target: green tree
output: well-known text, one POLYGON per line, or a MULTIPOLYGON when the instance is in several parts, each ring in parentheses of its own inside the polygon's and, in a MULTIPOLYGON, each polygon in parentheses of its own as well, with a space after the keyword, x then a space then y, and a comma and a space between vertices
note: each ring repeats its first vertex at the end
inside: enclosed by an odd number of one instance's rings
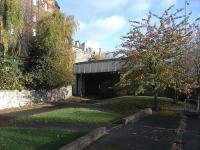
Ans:
POLYGON ((16 55, 20 55, 21 50, 20 45, 20 40, 21 36, 24 26, 24 20, 22 11, 18 0, 0 0, 0 34, 1 38, 0 55, 0 89, 19 89, 23 88, 22 75, 22 73, 20 69, 21 62, 18 56, 16 55))
POLYGON ((19 89, 19 90, 24 88, 23 83, 23 77, 20 69, 19 68, 20 63, 21 65, 19 58, 17 57, 7 55, 5 56, 0 57, 0 90, 14 90, 19 89))
MULTIPOLYGON (((141 93, 147 90, 151 90, 154 96, 155 105, 155 109, 159 110, 157 97, 159 93, 169 87, 177 88, 181 88, 188 83, 189 78, 190 76, 190 80, 194 79, 187 73, 180 60, 183 60, 185 55, 185 45, 189 42, 192 32, 191 28, 186 29, 186 27, 189 27, 188 20, 190 14, 188 14, 186 18, 182 15, 183 8, 175 11, 176 12, 172 12, 173 7, 172 5, 169 9, 165 10, 163 14, 159 16, 151 12, 150 11, 147 19, 142 19, 142 21, 131 21, 132 28, 129 33, 125 36, 123 38, 122 48, 116 53, 127 57, 126 62, 126 69, 125 69, 121 79, 120 86, 126 89, 129 89, 133 91, 137 94, 141 93), (179 82, 179 86, 175 85, 179 82)), ((189 86, 184 86, 188 91, 189 86)))
POLYGON ((187 63, 184 65, 189 72, 193 75, 195 80, 195 85, 193 82, 192 87, 194 92, 193 93, 194 96, 197 96, 198 101, 197 102, 197 109, 199 112, 200 98, 200 18, 198 18, 194 24, 193 27, 194 31, 191 42, 190 41, 189 46, 188 44, 189 50, 187 56, 187 63))
POLYGON ((4 47, 4 54, 8 52, 12 55, 19 55, 21 52, 20 41, 21 37, 24 27, 24 17, 23 12, 20 6, 20 1, 18 0, 0 0, 0 20, 2 29, 1 32, 1 36, 2 41, 1 41, 4 47))
POLYGON ((50 88, 54 88, 70 84, 73 80, 73 73, 72 73, 74 58, 74 53, 72 49, 72 36, 76 28, 76 24, 73 17, 69 16, 65 17, 65 15, 59 12, 53 14, 47 15, 39 21, 37 28, 37 35, 35 39, 34 47, 31 54, 31 57, 33 61, 31 65, 34 72, 35 79, 34 79, 36 87, 41 88, 49 89, 50 88))

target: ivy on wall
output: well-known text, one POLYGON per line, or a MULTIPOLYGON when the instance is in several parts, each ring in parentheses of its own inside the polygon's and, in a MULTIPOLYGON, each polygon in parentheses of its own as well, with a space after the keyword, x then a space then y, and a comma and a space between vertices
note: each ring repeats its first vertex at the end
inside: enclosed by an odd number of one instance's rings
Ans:
POLYGON ((0 0, 0 14, 1 30, 1 34, 0 59, 0 89, 22 89, 23 87, 22 78, 22 74, 21 70, 19 66, 21 61, 17 56, 20 52, 20 45, 19 43, 20 37, 24 27, 24 20, 22 10, 20 9, 20 5, 18 0, 0 0))
POLYGON ((52 14, 44 13, 40 19, 37 23, 36 31, 37 31, 36 37, 33 37, 32 43, 27 47, 26 51, 28 55, 22 55, 23 51, 23 47, 20 43, 24 43, 23 39, 26 38, 25 32, 27 28, 25 25, 25 16, 24 12, 21 8, 20 0, 0 0, 0 21, 1 25, 0 58, 0 89, 20 89, 28 87, 29 88, 37 88, 50 89, 63 86, 70 84, 73 80, 73 75, 72 71, 74 59, 74 53, 72 49, 72 42, 73 44, 72 36, 76 29, 77 25, 72 16, 66 16, 60 12, 56 12, 52 14), (21 57, 25 56, 25 58, 21 57))
POLYGON ((20 51, 20 37, 23 31, 24 27, 24 17, 22 9, 20 8, 20 4, 19 0, 0 0, 0 20, 2 24, 2 28, 3 27, 1 35, 2 35, 2 43, 4 47, 4 53, 5 55, 8 51, 11 55, 19 55, 20 51))

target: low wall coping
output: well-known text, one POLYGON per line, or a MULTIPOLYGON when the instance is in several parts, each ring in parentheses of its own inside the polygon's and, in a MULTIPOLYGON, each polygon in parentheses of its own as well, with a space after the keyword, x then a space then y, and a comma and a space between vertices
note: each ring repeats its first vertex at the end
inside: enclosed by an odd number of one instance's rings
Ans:
POLYGON ((151 108, 147 108, 145 109, 140 111, 134 114, 127 117, 123 118, 123 124, 126 125, 130 123, 134 123, 135 122, 140 118, 148 115, 152 115, 153 112, 151 108))
POLYGON ((98 128, 95 130, 82 137, 81 137, 78 139, 67 145, 66 145, 59 149, 60 150, 82 150, 87 147, 94 142, 101 138, 105 135, 107 134, 107 130, 106 127, 100 127, 102 128, 98 128))

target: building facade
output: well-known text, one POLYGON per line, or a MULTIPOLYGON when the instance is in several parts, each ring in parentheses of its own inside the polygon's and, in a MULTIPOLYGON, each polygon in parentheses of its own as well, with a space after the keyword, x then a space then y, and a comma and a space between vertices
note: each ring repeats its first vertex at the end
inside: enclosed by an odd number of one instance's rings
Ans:
POLYGON ((36 27, 39 20, 47 14, 57 12, 55 11, 59 11, 60 8, 58 4, 55 0, 19 0, 21 3, 22 9, 24 13, 25 25, 25 31, 23 34, 25 35, 23 36, 24 46, 23 44, 24 49, 28 49, 29 45, 31 45, 31 43, 34 37, 36 36, 37 32, 36 27))
POLYGON ((20 0, 22 8, 24 12, 25 17, 25 21, 27 29, 30 33, 30 30, 32 30, 32 36, 36 36, 36 26, 38 21, 47 13, 53 13, 57 11, 59 11, 60 8, 58 4, 55 0, 20 0))
POLYGON ((102 49, 99 45, 100 44, 93 43, 95 42, 87 41, 83 43, 78 42, 80 41, 75 41, 73 47, 75 54, 76 58, 75 59, 75 63, 91 61, 98 60, 110 59, 114 58, 112 54, 113 53, 107 53, 103 50, 102 49))
MULTIPOLYGON (((36 30, 37 23, 44 15, 49 13, 53 13, 60 10, 60 8, 56 0, 18 0, 20 3, 22 11, 23 11, 25 23, 25 26, 23 34, 23 46, 26 50, 29 44, 32 40, 34 36, 36 36, 37 31, 36 30)), ((0 43, 2 40, 2 33, 3 25, 2 21, 0 21, 0 43)), ((10 30, 10 34, 14 34, 15 30, 11 28, 10 30)))
POLYGON ((85 62, 90 60, 94 57, 96 53, 92 48, 93 47, 86 47, 86 42, 82 43, 78 42, 80 41, 75 41, 73 47, 73 49, 75 53, 75 58, 76 56, 75 61, 75 63, 81 62, 85 62))

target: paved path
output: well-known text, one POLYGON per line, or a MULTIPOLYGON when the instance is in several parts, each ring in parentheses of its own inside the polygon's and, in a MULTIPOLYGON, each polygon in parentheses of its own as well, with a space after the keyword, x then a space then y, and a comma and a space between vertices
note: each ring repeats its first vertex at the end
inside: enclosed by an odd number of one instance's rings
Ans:
POLYGON ((101 140, 98 141, 92 145, 88 148, 85 150, 169 150, 175 138, 176 134, 175 135, 175 130, 178 126, 178 123, 179 117, 163 117, 156 115, 152 115, 154 116, 150 116, 146 117, 134 124, 131 124, 127 126, 120 126, 111 130, 108 135, 101 140))
POLYGON ((198 118, 187 118, 187 126, 186 131, 183 135, 183 150, 200 150, 200 117, 198 118))

